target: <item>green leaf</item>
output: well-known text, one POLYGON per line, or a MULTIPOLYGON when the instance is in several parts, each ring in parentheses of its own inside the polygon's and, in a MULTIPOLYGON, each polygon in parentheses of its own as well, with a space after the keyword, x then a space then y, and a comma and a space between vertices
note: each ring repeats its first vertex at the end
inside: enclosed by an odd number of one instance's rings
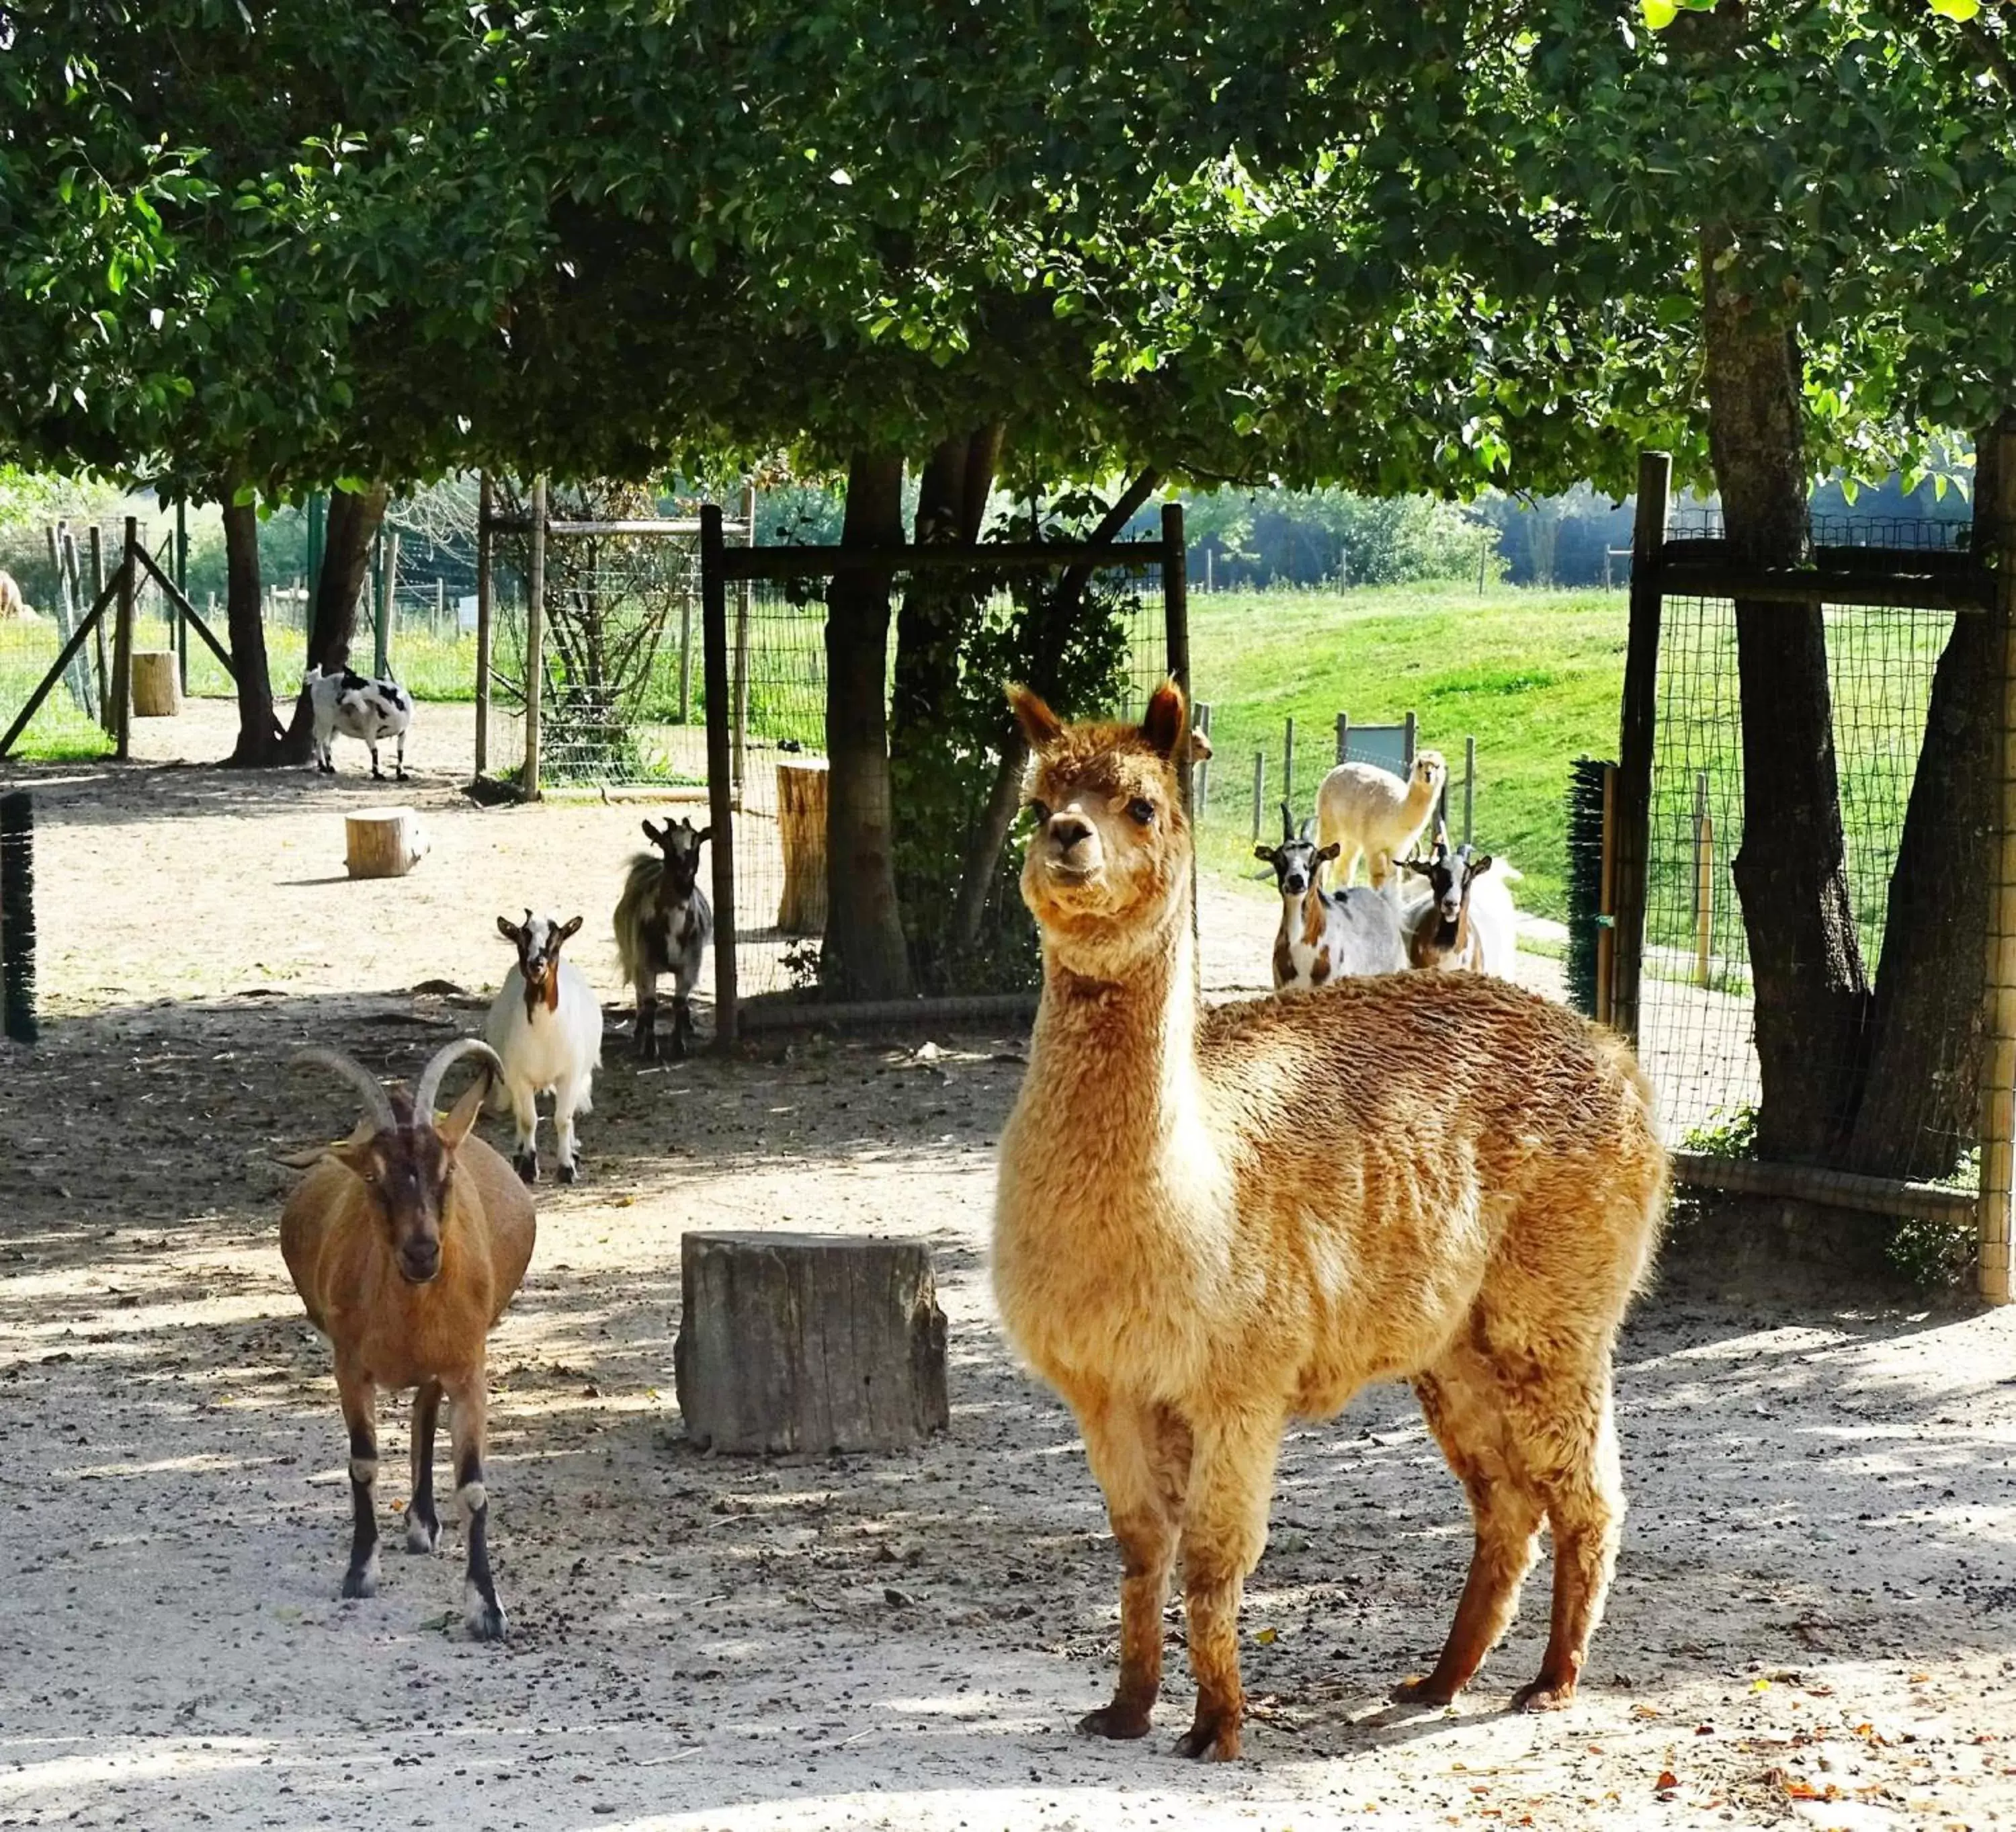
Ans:
POLYGON ((1664 30, 1676 18, 1679 9, 1676 0, 1640 0, 1641 14, 1647 27, 1655 32, 1664 30))
POLYGON ((1980 11, 1979 0, 1928 0, 1931 9, 1935 14, 1961 23, 1970 21, 1977 16, 1980 11))

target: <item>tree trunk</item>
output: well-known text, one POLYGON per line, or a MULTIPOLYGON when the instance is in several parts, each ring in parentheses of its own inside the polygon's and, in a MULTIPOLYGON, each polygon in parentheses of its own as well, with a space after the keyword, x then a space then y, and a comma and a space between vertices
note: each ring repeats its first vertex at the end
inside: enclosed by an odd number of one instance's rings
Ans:
POLYGON ((239 712, 239 735, 229 763, 240 767, 271 767, 281 761, 262 617, 262 593, 257 508, 252 503, 236 504, 227 488, 222 507, 227 566, 227 622, 239 712))
MULTIPOLYGON (((1823 621, 1818 608, 1738 600, 1736 612, 1743 738, 1744 841, 1732 869, 1749 941, 1762 1092, 1758 1133, 1759 1154, 1768 1159, 1813 1162, 1839 1146, 1854 1118, 1859 1041, 1869 999, 1849 890, 1840 808, 1823 621)), ((1703 234, 1703 316, 1710 446, 1731 553, 1739 563, 1791 565, 1803 558, 1807 479, 1803 450, 1800 362, 1795 338, 1744 291, 1736 269, 1718 265, 1733 246, 1727 232, 1712 227, 1703 234)))
MULTIPOLYGON (((1979 1082, 1984 1062, 1985 953, 1982 941, 1990 916, 2000 786, 1993 779, 1995 726, 2000 714, 2000 685, 1991 670, 1998 635, 1994 614, 1958 614, 1935 674, 1921 748, 1888 895, 1882 952, 1875 983, 1867 1077, 1848 1159, 1850 1169, 1884 1177, 1931 1178, 1950 1174, 1979 1133, 1979 1082)), ((1999 427, 1991 426, 1977 434, 1975 540, 1977 554, 1993 554, 2000 545, 1999 427)))
MULTIPOLYGON (((388 486, 377 482, 360 494, 335 490, 329 495, 322 567, 314 585, 313 611, 304 665, 334 672, 347 666, 364 585, 368 576, 372 544, 381 527, 389 499, 388 486)), ((298 697, 292 721, 282 747, 282 761, 306 762, 311 754, 312 714, 305 692, 298 697)))
MULTIPOLYGON (((977 945, 996 873, 1021 801, 1029 750, 1018 725, 1003 713, 998 764, 988 800, 970 835, 963 858, 953 931, 959 945, 970 948, 977 945)), ((1049 604, 1046 624, 1052 639, 1037 645, 1043 664, 1031 671, 1038 677, 1026 683, 1047 699, 1057 692, 1056 659, 1079 608, 1093 570, 1088 564, 1071 567, 1060 576, 1049 604)), ((1109 509, 1090 538, 1096 545, 1112 543, 1160 483, 1160 473, 1150 468, 1139 473, 1109 509)))
MULTIPOLYGON (((886 701, 891 580, 887 573, 844 572, 835 575, 828 590, 826 723, 830 770, 827 846, 829 895, 822 979, 833 997, 870 999, 908 996, 912 984, 893 872, 893 817, 886 701)), ((850 547, 902 545, 902 458, 896 453, 855 454, 850 470, 841 545, 850 547)))

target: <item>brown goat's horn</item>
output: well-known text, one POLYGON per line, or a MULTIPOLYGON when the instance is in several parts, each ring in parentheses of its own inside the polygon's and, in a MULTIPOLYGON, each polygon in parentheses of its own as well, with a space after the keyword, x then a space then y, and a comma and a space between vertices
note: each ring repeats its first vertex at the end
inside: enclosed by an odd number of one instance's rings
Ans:
POLYGON ((413 1098, 416 1124, 431 1122, 437 1094, 448 1069, 464 1056, 474 1055, 482 1057, 491 1075, 502 1077, 503 1064, 490 1045, 474 1037, 463 1037, 445 1044, 428 1062, 419 1078, 413 1098))
POLYGON ((297 1051, 291 1060, 295 1065, 313 1065, 329 1068, 352 1085, 363 1096, 367 1112, 377 1130, 389 1130, 396 1128, 397 1121, 389 1095, 379 1080, 354 1059, 326 1048, 312 1047, 297 1051))

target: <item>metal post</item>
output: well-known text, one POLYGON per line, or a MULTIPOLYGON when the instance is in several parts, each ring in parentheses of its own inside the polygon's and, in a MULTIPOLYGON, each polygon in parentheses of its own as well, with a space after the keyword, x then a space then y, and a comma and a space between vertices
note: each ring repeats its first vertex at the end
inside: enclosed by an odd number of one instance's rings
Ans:
MULTIPOLYGON (((91 602, 95 604, 103 596, 104 586, 103 531, 95 521, 88 529, 92 582, 91 602)), ((95 678, 101 711, 110 706, 107 652, 103 618, 95 626, 93 642, 95 664, 95 678)))
POLYGON ((128 516, 124 521, 124 556, 119 589, 111 689, 114 707, 116 757, 122 761, 130 759, 131 696, 130 685, 135 591, 139 570, 139 541, 137 518, 128 516))
POLYGON ((1480 598, 1485 594, 1487 565, 1490 542, 1490 531, 1487 528, 1481 532, 1478 578, 1478 591, 1480 598))
POLYGON ((1467 846, 1472 842, 1476 771, 1476 741, 1474 735, 1466 737, 1465 750, 1465 773, 1463 808, 1463 828, 1462 843, 1467 846))
POLYGON ((543 681, 544 604, 547 512, 547 483, 542 476, 534 480, 531 494, 529 574, 527 583, 524 694, 524 753, 520 792, 524 799, 536 799, 539 794, 541 701, 543 681))
POLYGON ((1292 808, 1294 804, 1294 721, 1291 716, 1285 719, 1283 776, 1283 798, 1292 808))
POLYGON ((1999 791, 1986 959, 1984 1011, 1986 1046, 1982 1088, 1980 1190, 1978 1208, 1977 1275, 1981 1296, 1992 1305, 2011 1301, 2011 1196, 2016 1196, 2016 434, 2004 429, 1996 437, 1994 502, 1990 506, 1998 563, 1993 614, 1999 623, 1994 648, 2000 677, 2000 715, 1992 742, 1999 791))
POLYGON ((718 505, 707 504, 701 510, 704 670, 715 924, 715 1049, 725 1053, 733 1047, 739 1028, 734 869, 733 785, 730 777, 730 703, 722 513, 718 505))
POLYGON ((1615 934, 1611 1019, 1613 1026, 1635 1043, 1637 1034, 1646 899, 1661 603, 1658 576, 1669 511, 1671 461, 1665 453, 1644 453, 1640 459, 1620 734, 1614 868, 1615 934))
POLYGON ((1417 714, 1410 710, 1404 715, 1403 730, 1403 770, 1411 775, 1417 753, 1417 714))
POLYGON ((396 530, 380 534, 381 577, 375 671, 379 678, 389 678, 396 607, 395 595, 400 536, 396 530))
POLYGON ((1264 751, 1256 750, 1254 760, 1252 830, 1253 842, 1257 847, 1261 840, 1265 793, 1265 766, 1264 751))
MULTIPOLYGON (((175 574, 177 588, 186 599, 189 544, 185 500, 178 497, 175 507, 175 574)), ((187 621, 178 605, 171 605, 171 614, 174 619, 180 691, 185 698, 189 693, 189 632, 187 621)))
POLYGON ((1348 714, 1341 711, 1336 715, 1335 724, 1336 746, 1336 763, 1341 765, 1348 761, 1349 724, 1348 714))
POLYGON ((1696 776, 1694 801, 1694 877, 1693 898, 1695 930, 1695 982, 1702 988, 1709 985, 1713 900, 1713 822, 1709 811, 1708 775, 1700 771, 1696 776))
POLYGON ((492 651, 492 593, 490 524, 493 502, 493 483, 488 471, 481 474, 476 560, 477 639, 473 774, 479 780, 486 772, 488 761, 489 716, 491 709, 492 651))

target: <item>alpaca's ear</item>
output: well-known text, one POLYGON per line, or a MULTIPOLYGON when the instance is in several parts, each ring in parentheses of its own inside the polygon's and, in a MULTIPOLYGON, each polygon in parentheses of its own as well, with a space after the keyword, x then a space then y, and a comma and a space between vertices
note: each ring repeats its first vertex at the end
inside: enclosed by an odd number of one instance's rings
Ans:
POLYGON ((1144 739, 1164 758, 1172 758, 1185 732, 1186 716, 1183 692, 1173 679, 1165 679, 1150 699, 1141 729, 1144 739))
POLYGON ((1024 737, 1032 750, 1039 754, 1054 744, 1064 732, 1064 725, 1041 696, 1021 684, 1010 682, 1006 689, 1010 705, 1024 737))

